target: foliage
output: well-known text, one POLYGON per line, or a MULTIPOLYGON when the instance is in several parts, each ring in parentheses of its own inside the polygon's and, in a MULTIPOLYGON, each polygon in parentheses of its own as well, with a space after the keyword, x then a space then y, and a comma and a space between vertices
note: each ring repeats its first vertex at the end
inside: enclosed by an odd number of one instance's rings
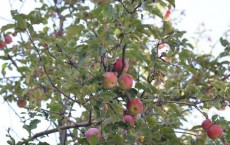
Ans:
POLYGON ((184 36, 185 32, 175 29, 169 19, 164 18, 163 10, 175 8, 175 0, 152 0, 119 0, 115 1, 109 0, 66 0, 60 1, 54 0, 51 4, 40 0, 41 6, 27 15, 14 11, 10 11, 15 23, 5 25, 1 29, 2 35, 16 33, 19 40, 15 44, 17 48, 8 45, 0 57, 4 61, 1 72, 2 76, 0 87, 1 95, 5 101, 13 103, 20 99, 26 99, 28 103, 25 113, 29 115, 29 119, 25 120, 23 128, 28 131, 28 138, 17 142, 9 135, 9 144, 19 144, 32 143, 41 145, 50 144, 34 140, 59 131, 60 139, 60 144, 97 144, 134 144, 178 144, 192 144, 226 144, 230 142, 229 122, 217 115, 212 117, 213 121, 219 123, 224 129, 224 135, 218 140, 208 140, 200 125, 180 133, 175 130, 183 128, 182 122, 187 114, 197 108, 206 118, 207 116, 202 110, 214 107, 219 109, 223 108, 223 104, 230 100, 229 94, 230 90, 229 79, 229 61, 225 61, 230 53, 230 43, 227 36, 220 39, 221 44, 227 48, 216 58, 209 54, 201 55, 195 54, 192 46, 184 36), (106 89, 102 86, 103 74, 108 71, 113 71, 113 65, 117 57, 124 57, 129 60, 129 68, 128 72, 135 79, 135 85, 130 91, 122 91, 117 87, 113 89, 106 89), (137 122, 134 127, 122 122, 127 100, 136 97, 140 98, 144 104, 144 110, 137 118, 137 122), (83 133, 90 127, 96 127, 102 130, 103 139, 91 138, 88 143, 83 133), (43 119, 57 127, 38 133, 32 132, 43 119), (85 109, 80 117, 75 117, 76 109, 76 104, 85 109), (170 48, 168 52, 163 52, 158 48, 162 44, 167 44, 170 48), (154 20, 152 24, 146 24, 142 22, 146 17, 154 20), (8 72, 17 72, 18 76, 8 76, 8 72), (67 139, 67 129, 71 134, 67 139), (144 136, 144 140, 140 141, 140 136, 144 136))

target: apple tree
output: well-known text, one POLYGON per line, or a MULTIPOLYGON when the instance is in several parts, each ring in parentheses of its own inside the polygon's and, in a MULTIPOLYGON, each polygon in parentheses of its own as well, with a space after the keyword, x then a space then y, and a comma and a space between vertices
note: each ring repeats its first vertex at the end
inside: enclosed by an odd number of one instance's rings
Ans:
POLYGON ((219 56, 215 57, 210 54, 199 55, 194 52, 194 47, 184 35, 186 32, 175 28, 175 24, 170 20, 170 15, 175 7, 175 0, 61 0, 45 1, 41 0, 33 3, 39 3, 39 7, 27 14, 21 13, 15 9, 10 12, 15 23, 9 23, 1 28, 1 37, 0 46, 2 51, 0 58, 3 62, 1 69, 0 88, 2 99, 10 104, 14 103, 18 105, 18 116, 23 124, 22 128, 28 132, 28 137, 17 141, 10 132, 6 132, 8 139, 7 143, 12 145, 31 144, 47 145, 51 142, 42 140, 52 134, 57 134, 60 145, 71 144, 94 145, 98 144, 107 145, 139 144, 166 145, 194 145, 215 144, 222 145, 230 143, 230 123, 218 115, 208 116, 206 111, 212 107, 219 109, 228 107, 230 88, 229 82, 230 72, 229 56, 230 52, 230 41, 228 33, 219 40, 225 49, 219 56), (197 109, 208 121, 188 129, 184 128, 183 121, 189 121, 187 116, 197 109), (42 122, 52 125, 48 129, 44 127, 42 131, 35 131, 42 122))

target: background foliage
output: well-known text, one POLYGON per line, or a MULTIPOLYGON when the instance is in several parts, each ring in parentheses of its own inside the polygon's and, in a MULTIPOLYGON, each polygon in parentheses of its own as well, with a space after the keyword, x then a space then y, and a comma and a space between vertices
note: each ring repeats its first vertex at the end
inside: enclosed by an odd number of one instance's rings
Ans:
MULTIPOLYGON (((192 44, 183 36, 186 32, 175 29, 170 20, 164 16, 164 11, 175 8, 174 0, 163 1, 159 0, 119 0, 115 1, 109 0, 73 0, 59 1, 55 0, 49 3, 40 0, 41 6, 27 15, 12 10, 11 14, 15 22, 1 27, 2 38, 5 34, 15 35, 19 39, 12 48, 8 46, 3 50, 4 54, 0 56, 0 60, 4 60, 1 71, 2 76, 0 89, 1 95, 5 101, 13 103, 20 99, 25 99, 29 102, 24 113, 19 115, 24 125, 22 126, 28 133, 28 138, 17 141, 8 132, 9 144, 49 144, 39 140, 51 133, 59 132, 60 144, 88 144, 83 133, 90 127, 97 127, 102 131, 103 139, 98 144, 167 144, 186 144, 190 145, 197 144, 228 144, 230 140, 229 122, 217 115, 208 117, 224 128, 224 134, 219 140, 209 140, 200 126, 196 126, 189 130, 185 130, 181 133, 174 129, 183 129, 182 120, 186 121, 185 116, 196 108, 207 118, 207 114, 201 110, 212 108, 223 109, 230 100, 229 95, 230 90, 229 79, 229 63, 230 45, 228 33, 219 40, 225 49, 217 58, 209 54, 199 55, 194 53, 192 44), (135 85, 131 90, 124 92, 117 88, 109 90, 102 87, 103 74, 108 71, 112 71, 115 59, 122 56, 129 60, 129 69, 128 73, 132 75, 135 81, 135 85), (138 116, 136 125, 132 127, 121 121, 124 114, 125 106, 127 99, 136 97, 140 98, 144 104, 144 111, 138 116), (42 120, 57 127, 37 133, 33 131, 42 120), (84 109, 80 117, 73 116, 76 112, 81 114, 81 110, 76 110, 76 104, 84 109), (154 19, 153 24, 146 24, 142 22, 146 18, 154 19), (18 76, 8 77, 7 73, 11 71, 18 72, 18 76), (165 43, 169 49, 163 51, 158 47, 165 43), (144 136, 144 141, 140 141, 140 136, 144 136), (30 117, 24 117, 25 113, 30 117)), ((90 144, 97 144, 94 137, 90 144)))

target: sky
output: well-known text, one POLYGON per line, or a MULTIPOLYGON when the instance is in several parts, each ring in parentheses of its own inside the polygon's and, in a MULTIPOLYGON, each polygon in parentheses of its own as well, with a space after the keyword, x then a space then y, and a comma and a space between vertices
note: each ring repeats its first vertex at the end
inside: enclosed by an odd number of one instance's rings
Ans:
MULTIPOLYGON (((198 29, 199 31, 205 30, 205 33, 201 35, 203 39, 197 44, 195 48, 197 53, 210 53, 211 49, 210 46, 216 44, 216 46, 212 52, 214 56, 219 53, 224 49, 217 43, 216 43, 226 30, 230 29, 230 10, 229 8, 230 4, 230 0, 176 0, 176 9, 172 13, 172 19, 178 16, 178 14, 184 9, 184 15, 178 23, 177 26, 178 29, 187 31, 186 37, 193 43, 197 39, 192 37, 197 36, 198 29), (212 41, 207 41, 208 36, 212 41)), ((0 98, 0 111, 3 117, 0 122, 0 144, 6 144, 6 138, 5 134, 8 127, 13 129, 11 133, 18 140, 22 137, 27 137, 26 131, 22 129, 22 124, 19 120, 13 109, 17 110, 20 116, 20 111, 26 111, 23 109, 18 109, 15 103, 11 103, 10 106, 0 98)), ((10 11, 12 9, 19 8, 20 12, 27 13, 34 8, 34 0, 23 0, 26 1, 22 4, 19 0, 2 0, 0 7, 0 27, 8 23, 13 22, 11 18, 10 11)), ((186 125, 189 129, 191 126, 200 124, 200 120, 195 118, 205 119, 198 111, 194 111, 190 121, 186 125)), ((207 111, 211 117, 214 114, 218 114, 225 117, 230 121, 230 116, 225 112, 230 111, 229 107, 224 111, 220 111, 213 108, 211 110, 207 111)), ((37 132, 44 130, 49 125, 42 123, 38 128, 37 132)), ((56 136, 54 135, 47 139, 55 141, 56 136)))

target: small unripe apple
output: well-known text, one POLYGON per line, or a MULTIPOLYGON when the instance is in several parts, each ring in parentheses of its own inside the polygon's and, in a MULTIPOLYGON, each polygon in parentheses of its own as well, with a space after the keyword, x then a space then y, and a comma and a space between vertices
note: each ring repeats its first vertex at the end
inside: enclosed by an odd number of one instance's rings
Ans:
POLYGON ((137 119, 133 116, 129 115, 125 115, 123 118, 123 122, 128 123, 132 126, 135 124, 136 120, 137 119))
POLYGON ((221 126, 219 125, 215 125, 217 124, 213 125, 207 130, 207 134, 209 138, 214 139, 220 138, 222 136, 223 132, 223 130, 221 126))
MULTIPOLYGON (((116 59, 116 61, 113 67, 116 72, 120 72, 120 70, 122 67, 122 60, 123 59, 120 58, 116 59)), ((128 61, 125 59, 125 66, 122 73, 126 73, 128 71, 129 65, 128 61)))
POLYGON ((103 86, 108 89, 114 88, 117 84, 118 79, 117 78, 116 74, 113 72, 106 72, 104 75, 103 82, 103 86))
POLYGON ((137 115, 142 112, 143 108, 143 104, 141 100, 139 98, 135 98, 133 99, 129 99, 126 106, 129 114, 132 115, 137 115))
POLYGON ((133 79, 131 75, 127 74, 123 75, 118 79, 119 88, 122 90, 126 91, 132 88, 133 83, 133 79))
POLYGON ((102 138, 102 135, 100 130, 96 128, 91 128, 87 130, 85 134, 87 140, 90 139, 91 136, 97 136, 99 140, 100 139, 102 138))
POLYGON ((213 124, 211 120, 209 119, 207 119, 203 121, 201 126, 202 126, 203 129, 206 130, 210 128, 213 124))
POLYGON ((6 45, 3 41, 0 41, 0 48, 3 49, 7 46, 6 45))
POLYGON ((10 35, 6 35, 4 36, 5 42, 6 44, 10 44, 12 41, 12 37, 10 35))
POLYGON ((18 99, 17 102, 17 106, 21 108, 25 108, 27 104, 27 103, 26 99, 18 99))

